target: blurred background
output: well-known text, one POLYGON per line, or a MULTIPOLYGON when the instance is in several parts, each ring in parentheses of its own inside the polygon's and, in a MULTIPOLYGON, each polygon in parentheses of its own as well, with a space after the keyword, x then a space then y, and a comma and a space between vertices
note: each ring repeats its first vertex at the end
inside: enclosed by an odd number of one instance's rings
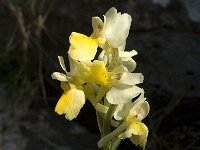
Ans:
MULTIPOLYGON (((96 121, 95 112, 89 101, 82 109, 78 117, 69 123, 63 116, 57 115, 54 111, 55 106, 62 93, 58 81, 52 80, 50 75, 55 71, 62 71, 58 62, 57 55, 63 55, 67 64, 67 52, 69 45, 68 37, 74 31, 88 35, 92 34, 91 17, 98 16, 102 18, 105 13, 109 8, 114 6, 120 11, 131 15, 133 20, 127 42, 126 50, 137 50, 138 54, 135 58, 137 65, 135 72, 142 72, 145 78, 144 83, 139 86, 145 89, 145 94, 150 105, 151 109, 149 116, 144 121, 150 130, 146 150, 200 150, 200 56, 200 0, 82 0, 78 1, 54 0, 1 0, 0 3, 0 114, 0 150, 98 150, 96 144, 100 137, 96 121)), ((132 150, 141 148, 133 146, 128 139, 121 143, 119 150, 132 150)))

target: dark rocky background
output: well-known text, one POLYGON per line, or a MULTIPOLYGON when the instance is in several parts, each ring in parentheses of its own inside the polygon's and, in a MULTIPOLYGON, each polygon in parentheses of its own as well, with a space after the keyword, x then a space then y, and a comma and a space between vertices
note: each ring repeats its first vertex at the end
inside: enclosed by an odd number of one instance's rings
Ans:
MULTIPOLYGON (((37 13, 30 12, 28 2, 34 2, 34 0, 30 0, 26 2, 20 0, 12 1, 22 13, 26 33, 30 33, 29 40, 26 41, 21 31, 16 12, 12 8, 8 1, 4 0, 0 4, 0 76, 1 80, 0 89, 0 150, 93 150, 98 149, 96 143, 100 137, 96 121, 95 112, 91 105, 87 102, 77 118, 70 122, 66 120, 63 116, 58 116, 54 111, 55 105, 62 92, 59 86, 59 82, 51 80, 50 74, 55 71, 61 71, 57 59, 57 55, 65 55, 67 61, 66 53, 69 46, 68 38, 70 33, 74 31, 90 35, 92 31, 91 22, 91 17, 96 16, 102 17, 109 8, 115 6, 119 11, 129 13, 133 20, 127 42, 126 50, 136 49, 139 53, 135 58, 137 65, 136 72, 142 72, 145 78, 144 83, 139 86, 145 88, 146 96, 151 106, 151 111, 145 122, 149 128, 150 132, 146 149, 155 150, 200 150, 200 78, 200 0, 91 0, 69 1, 63 0, 45 1, 43 0, 35 4, 35 10, 37 13), (44 16, 48 12, 45 21, 38 21, 39 16, 44 16), (24 41, 28 43, 27 46, 22 45, 24 41)), ((131 144, 128 139, 120 144, 119 150, 140 149, 131 144)))

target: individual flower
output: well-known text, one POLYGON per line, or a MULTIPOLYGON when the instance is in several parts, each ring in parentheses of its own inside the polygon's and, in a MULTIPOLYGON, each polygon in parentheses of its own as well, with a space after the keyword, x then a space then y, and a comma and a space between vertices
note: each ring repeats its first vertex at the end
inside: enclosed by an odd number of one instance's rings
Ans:
POLYGON ((65 66, 63 57, 59 56, 59 61, 61 66, 65 73, 65 74, 57 72, 52 73, 52 78, 61 81, 61 86, 63 90, 64 91, 55 108, 55 110, 59 115, 65 114, 65 117, 70 120, 76 118, 84 104, 85 104, 85 99, 89 99, 92 104, 94 105, 97 110, 103 113, 105 113, 108 109, 107 107, 97 102, 94 102, 96 98, 95 92, 87 87, 91 83, 96 84, 105 85, 107 81, 107 78, 106 69, 103 63, 104 62, 99 61, 87 62, 79 62, 74 60, 69 57, 70 61, 70 72, 67 72, 65 66), (91 99, 91 95, 93 96, 91 99))
POLYGON ((126 14, 127 13, 122 14, 119 11, 117 14, 117 10, 113 7, 106 12, 106 13, 104 17, 104 22, 98 17, 93 17, 92 20, 93 32, 92 36, 101 39, 102 43, 105 43, 107 41, 110 46, 114 48, 124 47, 126 43, 126 39, 128 36, 131 23, 132 20, 130 15, 126 14))
POLYGON ((122 65, 117 67, 112 71, 111 72, 107 71, 102 61, 96 61, 96 60, 92 62, 80 62, 78 66, 78 72, 80 72, 80 79, 85 82, 89 83, 93 83, 97 84, 101 87, 96 98, 96 103, 98 103, 106 93, 106 98, 110 104, 122 104, 126 103, 130 101, 135 97, 139 95, 143 90, 135 85, 143 82, 143 75, 140 73, 131 73, 127 72, 127 69, 123 66, 122 65))
MULTIPOLYGON (((51 75, 53 79, 57 79, 57 80, 61 81, 61 87, 63 90, 64 91, 57 104, 55 108, 55 111, 60 115, 65 114, 66 119, 72 120, 72 119, 76 118, 79 113, 81 108, 82 108, 85 103, 85 95, 83 91, 81 86, 81 82, 76 82, 79 81, 75 78, 79 75, 77 73, 76 77, 74 74, 70 76, 70 72, 67 72, 65 66, 63 57, 59 56, 59 61, 61 66, 65 73, 65 74, 57 72, 55 72, 51 75)), ((75 72, 73 70, 69 70, 73 73, 75 72)), ((73 64, 74 62, 70 63, 73 64)), ((75 66, 74 70, 76 68, 75 66)))
POLYGON ((143 96, 144 93, 142 93, 137 100, 133 102, 129 102, 125 104, 120 104, 118 105, 114 115, 114 118, 119 121, 122 122, 114 131, 105 136, 100 140, 98 142, 98 146, 101 147, 116 138, 120 141, 126 138, 130 138, 131 142, 137 146, 138 145, 142 147, 144 150, 147 141, 148 131, 148 130, 147 126, 143 123, 141 121, 146 117, 149 112, 149 110, 150 108, 148 103, 143 96))
POLYGON ((107 66, 108 73, 108 77, 110 88, 108 92, 106 93, 106 97, 109 103, 114 104, 119 104, 123 103, 123 104, 128 102, 132 99, 140 94, 143 90, 135 85, 139 84, 143 82, 143 75, 140 73, 131 73, 135 68, 136 67, 136 63, 135 62, 131 57, 137 54, 138 53, 134 50, 133 50, 129 52, 123 51, 116 49, 110 48, 109 50, 101 52, 98 58, 99 60, 104 62, 105 66, 107 66))
POLYGON ((138 145, 142 147, 144 150, 147 141, 148 131, 148 130, 147 126, 143 123, 141 121, 148 115, 150 107, 147 101, 144 100, 147 99, 143 97, 143 92, 138 99, 134 102, 132 104, 128 103, 123 105, 124 106, 118 106, 121 107, 121 114, 119 113, 120 111, 116 111, 115 118, 117 119, 124 119, 125 115, 126 116, 125 121, 127 124, 128 125, 125 132, 121 133, 119 136, 120 139, 130 138, 131 142, 137 146, 138 145), (127 116, 127 109, 129 109, 129 113, 127 116), (131 106, 132 105, 131 109, 129 106, 131 106), (121 115, 121 118, 120 117, 121 115))
POLYGON ((123 139, 128 138, 130 138, 131 142, 137 146, 139 146, 143 148, 144 150, 146 145, 148 135, 148 131, 149 133, 147 126, 143 123, 141 121, 137 121, 133 119, 129 120, 131 121, 127 120, 128 124, 128 126, 125 132, 120 135, 119 134, 119 138, 123 139))

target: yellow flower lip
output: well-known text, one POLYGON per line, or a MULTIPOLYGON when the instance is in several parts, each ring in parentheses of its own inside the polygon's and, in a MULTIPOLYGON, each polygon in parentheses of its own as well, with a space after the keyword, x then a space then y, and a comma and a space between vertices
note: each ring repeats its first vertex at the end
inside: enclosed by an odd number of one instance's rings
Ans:
POLYGON ((69 40, 71 45, 69 49, 68 53, 71 57, 72 59, 82 61, 88 61, 93 60, 96 54, 98 45, 98 40, 91 37, 86 36, 86 35, 75 32, 72 32, 69 38, 69 40))
POLYGON ((82 108, 85 103, 85 95, 83 91, 78 88, 74 85, 66 84, 63 82, 61 82, 61 86, 64 91, 64 92, 57 103, 56 107, 55 108, 55 112, 59 114, 60 115, 65 114, 66 119, 71 120, 75 118, 76 118, 79 113, 81 108, 82 108))

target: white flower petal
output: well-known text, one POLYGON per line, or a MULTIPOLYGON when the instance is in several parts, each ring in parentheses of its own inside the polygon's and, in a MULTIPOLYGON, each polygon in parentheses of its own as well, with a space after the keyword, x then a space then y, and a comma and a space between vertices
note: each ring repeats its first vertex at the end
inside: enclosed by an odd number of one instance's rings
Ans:
POLYGON ((120 79, 119 84, 120 84, 135 85, 143 82, 144 78, 144 76, 140 73, 125 73, 127 72, 123 73, 121 80, 120 79))
POLYGON ((136 120, 140 121, 144 119, 148 114, 150 109, 150 107, 147 101, 140 101, 134 105, 130 111, 130 114, 134 115, 136 120))
POLYGON ((127 117, 129 113, 131 108, 132 108, 133 103, 131 101, 129 102, 128 102, 124 104, 120 104, 118 105, 114 114, 114 118, 119 121, 124 119, 125 117, 126 119, 126 115, 127 117))
POLYGON ((132 20, 130 15, 126 14, 127 13, 121 14, 122 13, 117 13, 117 10, 114 8, 110 8, 106 14, 105 13, 106 21, 104 31, 105 36, 108 41, 108 42, 113 48, 117 48, 124 44, 128 36, 131 23, 132 20))
POLYGON ((121 85, 116 85, 114 86, 107 92, 106 97, 109 102, 109 103, 114 104, 122 104, 126 103, 130 101, 135 97, 139 95, 143 90, 140 88, 136 86, 124 85, 123 85, 119 84, 121 85))
POLYGON ((102 21, 99 17, 92 17, 92 25, 94 33, 98 33, 97 34, 102 30, 104 25, 102 21))
MULTIPOLYGON (((108 20, 108 22, 112 21, 112 18, 116 16, 117 12, 117 10, 113 7, 111 8, 107 11, 105 15, 106 21, 107 22, 108 20)), ((104 21, 105 23, 105 20, 104 21)))
POLYGON ((59 62, 63 70, 67 73, 67 71, 65 65, 64 60, 62 56, 58 56, 59 62))
POLYGON ((122 58, 122 63, 128 70, 128 72, 133 72, 135 70, 136 66, 136 62, 131 58, 122 58))
POLYGON ((114 69, 113 73, 114 72, 115 74, 127 72, 129 70, 125 69, 127 68, 122 65, 118 66, 114 69))
POLYGON ((133 103, 133 105, 134 105, 139 102, 143 102, 147 99, 145 98, 144 97, 144 90, 142 88, 142 91, 139 96, 133 103))
POLYGON ((59 72, 55 72, 51 75, 52 79, 55 79, 61 81, 68 81, 67 78, 68 77, 64 74, 59 72))
POLYGON ((126 40, 123 44, 122 43, 120 47, 118 47, 119 52, 120 51, 124 51, 125 50, 126 42, 126 40))
POLYGON ((118 104, 118 105, 114 114, 114 118, 117 120, 124 120, 124 118, 125 118, 129 115, 131 110, 134 106, 136 103, 140 102, 144 102, 145 100, 144 95, 144 91, 142 91, 139 97, 133 102, 131 101, 124 104, 118 104))
POLYGON ((119 57, 123 57, 121 58, 126 57, 124 58, 128 57, 129 57, 129 58, 134 56, 138 54, 139 53, 135 50, 131 50, 133 51, 119 51, 119 57))

